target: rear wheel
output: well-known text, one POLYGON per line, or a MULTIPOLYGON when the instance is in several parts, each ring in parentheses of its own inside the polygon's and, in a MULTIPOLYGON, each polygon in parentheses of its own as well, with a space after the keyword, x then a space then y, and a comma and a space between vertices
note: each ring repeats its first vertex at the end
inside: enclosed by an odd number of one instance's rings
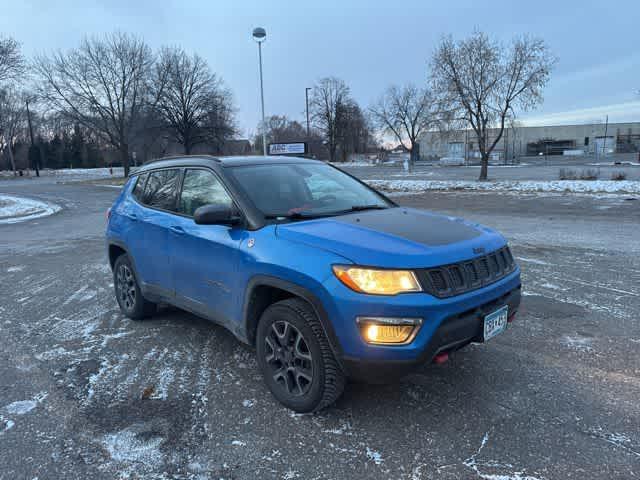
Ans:
POLYGON ((136 278, 134 272, 130 259, 125 253, 116 259, 113 270, 114 278, 114 287, 117 301, 122 312, 131 319, 138 320, 150 316, 156 312, 156 304, 148 301, 143 297, 136 278))
POLYGON ((267 385, 275 397, 283 404, 296 412, 305 413, 319 410, 333 403, 343 393, 345 377, 336 361, 320 323, 311 307, 305 302, 295 297, 275 303, 266 309, 259 321, 256 338, 256 347, 259 365, 267 385))

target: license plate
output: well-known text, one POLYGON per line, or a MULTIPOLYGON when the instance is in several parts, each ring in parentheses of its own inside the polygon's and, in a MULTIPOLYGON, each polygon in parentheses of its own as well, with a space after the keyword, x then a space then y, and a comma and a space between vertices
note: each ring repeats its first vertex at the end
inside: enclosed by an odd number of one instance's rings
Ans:
POLYGON ((484 317, 484 330, 483 339, 486 341, 496 336, 504 331, 507 327, 508 313, 508 306, 506 305, 496 311, 484 317))

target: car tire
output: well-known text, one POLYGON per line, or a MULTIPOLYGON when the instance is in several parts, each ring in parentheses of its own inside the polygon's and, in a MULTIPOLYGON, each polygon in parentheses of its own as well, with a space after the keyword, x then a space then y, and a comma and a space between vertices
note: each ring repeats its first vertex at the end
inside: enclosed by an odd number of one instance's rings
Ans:
POLYGON ((296 298, 290 298, 273 304, 264 311, 257 326, 256 342, 257 361, 268 387, 277 400, 287 407, 299 413, 306 413, 320 410, 330 405, 338 399, 344 390, 345 377, 333 354, 323 328, 311 306, 303 300, 296 298))
POLYGON ((151 316, 156 312, 157 308, 156 304, 148 301, 142 295, 135 273, 134 269, 128 255, 122 254, 115 261, 113 270, 114 282, 114 288, 118 304, 123 314, 133 320, 139 320, 151 316))

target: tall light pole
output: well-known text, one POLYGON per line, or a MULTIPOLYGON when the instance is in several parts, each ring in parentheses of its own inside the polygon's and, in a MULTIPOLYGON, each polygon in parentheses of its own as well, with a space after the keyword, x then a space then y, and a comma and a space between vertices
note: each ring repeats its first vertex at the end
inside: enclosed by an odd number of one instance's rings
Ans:
POLYGON ((262 132, 263 154, 265 157, 267 154, 266 138, 265 125, 265 117, 264 98, 263 83, 262 60, 261 47, 262 43, 266 40, 266 31, 263 27, 258 27, 253 30, 252 34, 253 38, 258 44, 259 58, 260 86, 261 100, 262 122, 262 132))
POLYGON ((306 117, 307 135, 307 139, 309 138, 310 134, 310 130, 309 109, 309 101, 308 92, 313 89, 309 87, 306 87, 305 90, 306 110, 306 117))

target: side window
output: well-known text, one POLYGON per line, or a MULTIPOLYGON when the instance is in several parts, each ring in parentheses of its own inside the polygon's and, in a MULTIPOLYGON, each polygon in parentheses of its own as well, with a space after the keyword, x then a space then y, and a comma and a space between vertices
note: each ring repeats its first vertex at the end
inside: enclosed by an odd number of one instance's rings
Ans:
POLYGON ((184 177, 183 186, 178 209, 179 212, 192 217, 196 209, 205 205, 212 204, 231 207, 232 201, 223 186, 214 174, 205 170, 187 170, 184 177))
POLYGON ((138 201, 142 202, 143 200, 143 193, 146 180, 147 176, 146 174, 141 174, 143 175, 139 175, 136 179, 136 183, 132 192, 132 194, 138 201))
POLYGON ((143 203, 149 206, 166 210, 175 211, 177 193, 179 188, 180 170, 176 169, 170 169, 151 172, 147 181, 144 192, 143 203))

